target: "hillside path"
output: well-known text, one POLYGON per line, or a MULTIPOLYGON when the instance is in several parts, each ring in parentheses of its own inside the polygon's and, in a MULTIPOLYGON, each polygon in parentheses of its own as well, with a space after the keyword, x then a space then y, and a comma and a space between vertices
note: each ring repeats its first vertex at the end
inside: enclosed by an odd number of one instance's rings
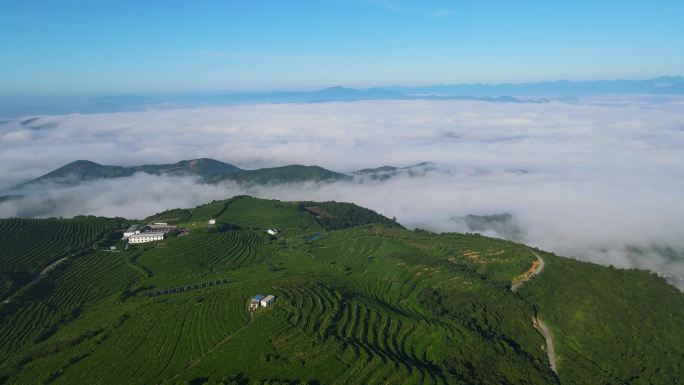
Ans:
POLYGON ((191 360, 189 364, 174 375, 159 382, 158 385, 166 384, 176 379, 189 370, 201 363, 204 359, 218 348, 226 343, 236 334, 240 332, 248 327, 252 324, 253 318, 250 318, 249 323, 231 333, 208 350, 197 357, 191 360))
POLYGON ((517 291, 524 283, 529 281, 535 276, 541 273, 545 266, 545 262, 536 252, 532 251, 532 253, 537 259, 538 264, 536 268, 528 274, 522 279, 513 282, 510 289, 513 292, 517 291))
POLYGON ((542 320, 535 316, 532 320, 534 328, 541 333, 545 340, 546 346, 546 350, 550 367, 553 372, 557 374, 556 358, 553 340, 553 336, 550 330, 546 324, 544 324, 542 320))
MULTIPOLYGON (((70 257, 76 254, 76 252, 68 257, 64 257, 50 264, 46 267, 33 279, 28 283, 21 288, 30 286, 35 284, 45 277, 49 272, 53 270, 58 266, 63 263, 70 257)), ((21 289, 19 289, 6 298, 3 302, 5 304, 12 302, 12 297, 21 289)))

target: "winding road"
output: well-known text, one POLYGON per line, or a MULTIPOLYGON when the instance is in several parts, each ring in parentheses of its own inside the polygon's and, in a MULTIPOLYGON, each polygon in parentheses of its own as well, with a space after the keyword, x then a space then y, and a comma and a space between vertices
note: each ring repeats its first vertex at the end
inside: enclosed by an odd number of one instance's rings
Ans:
MULTIPOLYGON (((533 326, 543 337, 545 341, 547 356, 551 370, 558 375, 557 371, 556 356, 554 347, 553 336, 548 326, 536 315, 532 319, 533 326)), ((510 289, 513 292, 517 291, 524 283, 530 281, 535 276, 540 274, 543 270, 545 266, 545 262, 536 252, 532 251, 532 253, 537 259, 537 264, 536 268, 528 274, 526 273, 524 278, 513 282, 510 289)))
POLYGON ((537 258, 538 264, 537 268, 528 276, 518 281, 513 282, 511 286, 511 291, 514 292, 518 290, 523 284, 542 272, 545 266, 544 260, 536 253, 532 250, 532 254, 537 258))

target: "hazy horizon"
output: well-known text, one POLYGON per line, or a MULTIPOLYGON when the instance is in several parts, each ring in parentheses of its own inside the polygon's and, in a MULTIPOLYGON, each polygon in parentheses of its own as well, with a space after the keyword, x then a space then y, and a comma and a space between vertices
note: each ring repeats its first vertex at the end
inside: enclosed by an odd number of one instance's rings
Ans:
POLYGON ((378 85, 418 85, 483 82, 492 83, 564 79, 634 79, 681 74, 684 53, 679 49, 684 33, 681 23, 684 6, 680 1, 664 0, 648 3, 637 1, 576 1, 569 3, 551 3, 540 0, 480 2, 381 0, 338 0, 295 2, 228 2, 213 0, 198 4, 181 1, 51 1, 37 6, 31 2, 11 0, 3 2, 0 14, 0 48, 4 54, 0 66, 0 83, 3 94, 122 94, 240 90, 313 89, 339 84, 354 88, 378 85))

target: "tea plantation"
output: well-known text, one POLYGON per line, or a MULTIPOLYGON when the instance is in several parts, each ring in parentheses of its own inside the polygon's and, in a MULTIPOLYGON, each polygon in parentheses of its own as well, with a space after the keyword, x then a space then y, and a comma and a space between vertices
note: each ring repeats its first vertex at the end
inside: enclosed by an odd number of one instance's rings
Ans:
POLYGON ((127 246, 120 240, 123 229, 136 221, 86 217, 70 219, 0 219, 0 384, 627 384, 678 384, 684 379, 684 295, 662 279, 646 271, 616 269, 564 258, 519 244, 472 234, 437 234, 419 230, 411 232, 390 219, 355 205, 331 202, 284 202, 241 196, 189 209, 175 209, 147 218, 146 222, 166 222, 188 230, 186 235, 171 235, 163 241, 127 246), (228 278, 228 282, 177 293, 149 297, 146 293, 228 278), (513 293, 511 283, 527 272, 539 256, 545 268, 513 293), (532 321, 541 320, 551 331, 557 371, 552 370, 545 338, 532 321), (255 294, 276 295, 273 306, 249 311, 249 299, 255 294), (265 232, 272 226, 282 230, 274 238, 265 232))

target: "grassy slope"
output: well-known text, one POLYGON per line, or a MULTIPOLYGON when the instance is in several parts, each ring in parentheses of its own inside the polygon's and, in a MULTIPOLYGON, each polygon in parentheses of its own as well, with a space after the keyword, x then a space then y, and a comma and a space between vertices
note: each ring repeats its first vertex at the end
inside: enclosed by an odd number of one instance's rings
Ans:
POLYGON ((684 317, 683 295, 653 275, 642 272, 617 270, 545 254, 546 270, 514 294, 508 290, 512 278, 527 270, 535 257, 526 246, 476 235, 415 233, 390 223, 372 224, 374 213, 332 203, 318 204, 327 214, 317 219, 298 204, 239 197, 186 210, 172 210, 149 219, 173 221, 190 229, 190 234, 116 253, 88 252, 66 263, 24 294, 9 308, 5 307, 0 326, 0 376, 8 383, 127 383, 299 383, 342 384, 393 383, 418 384, 445 383, 675 383, 681 376, 682 334, 678 327, 684 317), (541 336, 532 328, 531 319, 536 313, 552 328, 556 341, 560 380, 549 370, 541 336), (176 295, 148 298, 141 294, 145 289, 177 286, 230 276, 231 283, 176 295), (272 308, 246 312, 246 300, 255 293, 274 293, 279 299, 272 308), (276 240, 268 237, 263 230, 274 225, 284 230, 276 240), (315 241, 306 241, 311 234, 325 234, 315 241), (217 226, 206 225, 209 218, 217 218, 217 226), (342 224, 357 226, 336 230, 342 224))

